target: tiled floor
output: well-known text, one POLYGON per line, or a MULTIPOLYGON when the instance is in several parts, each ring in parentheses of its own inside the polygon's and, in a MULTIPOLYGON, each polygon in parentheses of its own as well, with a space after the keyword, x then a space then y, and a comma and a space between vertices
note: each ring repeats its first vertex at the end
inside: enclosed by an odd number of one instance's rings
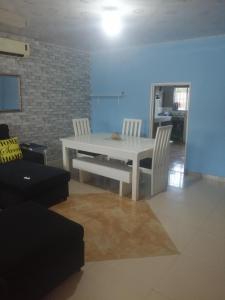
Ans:
MULTIPOLYGON (((206 179, 184 177, 184 183, 170 186, 167 191, 152 198, 148 202, 181 253, 173 256, 128 259, 86 263, 82 273, 74 275, 49 295, 46 299, 59 300, 155 300, 225 300, 225 184, 206 179)), ((90 193, 102 191, 101 189, 71 181, 70 190, 78 192, 90 193)))
POLYGON ((184 177, 184 173, 185 153, 185 146, 182 144, 171 144, 170 147, 170 158, 169 173, 169 177, 168 184, 171 186, 179 187, 183 187, 184 177))

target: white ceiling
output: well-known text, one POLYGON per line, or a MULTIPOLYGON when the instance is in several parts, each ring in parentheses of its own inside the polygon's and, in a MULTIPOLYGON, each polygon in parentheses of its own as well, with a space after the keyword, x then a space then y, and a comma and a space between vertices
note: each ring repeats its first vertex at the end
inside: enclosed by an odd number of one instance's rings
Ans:
POLYGON ((119 36, 112 39, 107 37, 102 30, 101 25, 101 12, 104 5, 108 5, 109 0, 0 0, 0 31, 10 33, 22 35, 44 41, 75 47, 86 50, 98 50, 106 47, 138 45, 177 40, 206 36, 225 34, 225 0, 119 0, 111 0, 110 6, 117 6, 119 10, 126 10, 123 20, 124 25, 123 30, 119 36))

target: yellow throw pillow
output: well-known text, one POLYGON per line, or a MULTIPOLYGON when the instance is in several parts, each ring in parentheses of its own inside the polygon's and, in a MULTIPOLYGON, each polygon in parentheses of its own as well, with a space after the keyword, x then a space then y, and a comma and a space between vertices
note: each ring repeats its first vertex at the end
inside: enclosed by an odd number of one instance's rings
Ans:
POLYGON ((0 163, 6 163, 13 160, 22 159, 22 153, 20 149, 20 147, 18 143, 18 138, 14 137, 16 138, 4 139, 6 140, 0 140, 0 163))

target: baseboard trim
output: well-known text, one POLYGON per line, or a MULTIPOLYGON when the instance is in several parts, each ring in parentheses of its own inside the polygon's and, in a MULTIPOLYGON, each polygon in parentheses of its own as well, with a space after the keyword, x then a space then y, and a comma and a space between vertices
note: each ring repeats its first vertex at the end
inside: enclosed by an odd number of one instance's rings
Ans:
POLYGON ((190 176, 197 176, 201 178, 213 180, 218 182, 222 182, 225 183, 225 177, 216 176, 212 175, 204 174, 198 172, 194 172, 188 171, 186 174, 190 176))
POLYGON ((225 183, 225 177, 216 176, 212 175, 202 174, 202 178, 214 180, 214 181, 221 182, 225 183))
POLYGON ((192 176, 202 177, 203 175, 203 174, 198 172, 194 172, 186 170, 185 173, 185 175, 192 176))

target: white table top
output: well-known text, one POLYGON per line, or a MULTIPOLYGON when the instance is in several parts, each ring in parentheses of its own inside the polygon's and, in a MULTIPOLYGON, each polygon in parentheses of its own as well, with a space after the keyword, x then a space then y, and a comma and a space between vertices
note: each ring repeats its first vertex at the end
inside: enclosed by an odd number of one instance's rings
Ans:
POLYGON ((121 158, 122 157, 129 159, 138 154, 152 151, 154 146, 154 139, 149 138, 135 137, 125 136, 121 135, 121 140, 112 140, 110 133, 98 133, 94 134, 86 135, 74 137, 74 136, 63 138, 60 139, 65 147, 72 148, 79 150, 89 151, 91 152, 112 155, 118 154, 121 158))

